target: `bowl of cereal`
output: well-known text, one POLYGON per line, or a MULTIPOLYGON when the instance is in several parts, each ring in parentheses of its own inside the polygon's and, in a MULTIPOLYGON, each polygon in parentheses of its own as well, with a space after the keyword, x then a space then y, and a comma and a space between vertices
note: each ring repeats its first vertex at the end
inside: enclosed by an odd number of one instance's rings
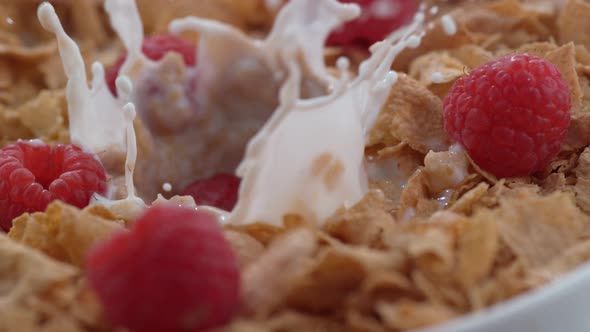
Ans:
POLYGON ((449 1, 377 0, 204 1, 108 0, 102 1, 0 2, 0 232, 0 314, 0 330, 13 331, 275 331, 386 331, 461 332, 586 330, 590 320, 583 310, 590 305, 590 204, 590 44, 583 34, 590 20, 590 5, 582 0, 560 2, 539 0, 449 1))

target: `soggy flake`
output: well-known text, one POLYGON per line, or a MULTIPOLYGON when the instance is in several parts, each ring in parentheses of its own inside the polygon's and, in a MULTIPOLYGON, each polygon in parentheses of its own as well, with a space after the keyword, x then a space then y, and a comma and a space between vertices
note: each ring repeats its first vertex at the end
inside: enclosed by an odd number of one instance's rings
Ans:
POLYGON ((371 188, 378 189, 382 191, 385 195, 386 199, 392 202, 397 202, 410 177, 423 164, 424 156, 423 154, 414 150, 405 143, 401 143, 395 146, 386 147, 381 149, 376 153, 369 153, 367 164, 367 172, 369 177, 371 188))
POLYGON ((122 223, 114 220, 105 219, 98 215, 93 214, 94 211, 89 208, 81 210, 57 201, 48 206, 47 211, 24 215, 14 220, 14 225, 8 234, 12 239, 43 252, 53 258, 83 268, 87 251, 95 244, 111 236, 115 232, 125 229, 122 223))
POLYGON ((424 170, 419 168, 409 180, 406 187, 402 192, 400 197, 399 206, 397 210, 396 220, 403 221, 408 221, 415 217, 422 217, 427 216, 438 210, 439 206, 438 203, 430 198, 430 194, 428 188, 428 176, 424 170))
POLYGON ((432 151, 427 154, 424 160, 425 167, 424 170, 428 178, 428 183, 431 193, 439 193, 446 189, 455 189, 466 179, 469 174, 468 170, 469 164, 466 155, 462 149, 452 148, 449 151, 437 152, 432 151))

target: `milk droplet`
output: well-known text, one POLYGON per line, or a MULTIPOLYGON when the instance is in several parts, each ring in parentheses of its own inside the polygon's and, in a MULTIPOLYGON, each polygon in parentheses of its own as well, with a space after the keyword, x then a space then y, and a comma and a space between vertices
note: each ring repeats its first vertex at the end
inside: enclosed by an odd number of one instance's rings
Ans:
POLYGON ((400 5, 396 1, 384 0, 377 0, 372 3, 369 9, 374 17, 380 18, 384 19, 385 18, 393 17, 398 14, 400 9, 400 5))
POLYGON ((172 191, 172 185, 170 183, 166 182, 162 184, 162 188, 165 192, 169 192, 172 191))
POLYGON ((12 18, 8 17, 6 19, 7 24, 11 25, 14 24, 14 20, 12 18))
POLYGON ((80 50, 74 41, 66 34, 52 5, 45 1, 38 8, 38 18, 44 28, 56 36, 60 55, 68 81, 66 89, 66 96, 68 104, 68 110, 71 142, 80 146, 87 150, 98 154, 108 151, 125 151, 125 126, 124 115, 122 111, 122 104, 112 96, 106 84, 102 64, 96 62, 92 66, 93 79, 91 88, 88 87, 85 66, 80 50))
POLYGON ((223 225, 225 224, 229 224, 229 219, 230 213, 221 209, 219 209, 215 207, 202 205, 203 206, 197 206, 196 209, 198 211, 202 211, 210 213, 211 215, 215 217, 218 222, 223 225))
POLYGON ((442 83, 443 81, 443 76, 441 72, 433 72, 431 75, 431 81, 434 83, 442 83))
POLYGON ((452 197, 455 191, 451 189, 447 189, 442 191, 442 192, 436 199, 439 209, 443 209, 447 207, 449 204, 452 197))
POLYGON ((123 75, 119 75, 121 76, 118 76, 115 82, 117 91, 117 93, 120 99, 128 102, 130 99, 133 88, 133 85, 129 77, 123 75))
POLYGON ((457 28, 456 24, 454 20, 450 15, 446 14, 441 17, 444 33, 450 36, 456 34, 457 30, 457 28))
POLYGON ((429 13, 432 15, 436 15, 437 14, 439 10, 438 6, 434 6, 429 9, 429 13))

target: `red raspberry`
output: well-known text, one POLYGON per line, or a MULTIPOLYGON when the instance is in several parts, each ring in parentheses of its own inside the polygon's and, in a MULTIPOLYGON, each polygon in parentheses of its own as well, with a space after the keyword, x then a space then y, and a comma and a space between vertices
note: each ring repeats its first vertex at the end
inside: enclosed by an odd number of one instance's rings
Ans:
POLYGON ((82 151, 79 147, 71 145, 58 145, 53 147, 41 142, 34 142, 20 141, 0 149, 0 227, 7 232, 12 226, 12 220, 25 212, 31 212, 44 211, 49 203, 54 200, 60 200, 83 209, 88 204, 93 193, 105 194, 107 187, 105 171, 100 161, 93 155, 82 151))
POLYGON ((220 173, 215 175, 212 177, 195 181, 185 188, 181 195, 188 195, 192 196, 197 204, 213 206, 230 212, 234 207, 238 198, 238 191, 240 184, 240 179, 233 175, 224 173, 220 173))
MULTIPOLYGON (((172 35, 162 35, 160 36, 153 36, 145 38, 142 45, 142 51, 147 58, 156 61, 161 59, 169 52, 176 52, 183 56, 184 61, 186 65, 191 66, 195 64, 196 60, 196 45, 180 37, 172 35)), ((116 61, 114 65, 107 69, 105 73, 106 82, 112 94, 117 95, 115 82, 121 67, 126 59, 126 55, 124 55, 116 61)))
POLYGON ((417 11, 418 7, 418 1, 414 0, 338 0, 344 3, 356 3, 362 8, 362 14, 358 18, 345 24, 333 32, 329 37, 327 43, 329 45, 354 46, 354 45, 366 48, 376 42, 382 40, 392 32, 410 22, 417 11))
POLYGON ((91 250, 87 260, 87 277, 103 305, 106 317, 113 323, 127 328, 133 332, 184 332, 199 331, 219 326, 232 318, 239 306, 240 276, 237 259, 218 222, 208 213, 171 205, 154 205, 138 218, 130 230, 117 234, 91 250))
POLYGON ((541 58, 526 54, 507 56, 487 63, 475 69, 468 75, 457 80, 450 90, 444 101, 445 129, 452 138, 463 145, 473 160, 481 167, 499 177, 527 176, 545 168, 558 153, 566 136, 570 120, 571 101, 569 88, 555 65, 541 58))

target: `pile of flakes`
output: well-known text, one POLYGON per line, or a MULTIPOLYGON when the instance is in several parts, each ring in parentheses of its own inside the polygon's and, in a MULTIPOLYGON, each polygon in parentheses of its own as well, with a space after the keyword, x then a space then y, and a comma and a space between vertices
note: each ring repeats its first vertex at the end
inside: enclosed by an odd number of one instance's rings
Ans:
MULTIPOLYGON (((366 153, 372 176, 372 190, 353 208, 339 210, 320 228, 310 225, 296 215, 286 217, 282 228, 259 223, 240 227, 226 226, 226 235, 239 256, 242 272, 243 310, 223 331, 402 331, 436 324, 495 304, 551 282, 590 258, 590 40, 590 36, 578 32, 590 30, 590 2, 570 0, 558 8, 556 2, 502 0, 460 4, 449 10, 459 28, 454 36, 446 36, 437 17, 428 26, 422 46, 403 52, 393 66, 402 73, 369 137, 366 153), (573 108, 569 135, 557 159, 537 177, 498 179, 478 168, 462 150, 453 145, 443 129, 442 100, 454 81, 475 67, 506 54, 523 52, 539 55, 554 63, 570 85, 573 108)), ((26 214, 17 219, 8 236, 0 235, 0 331, 116 331, 102 321, 99 304, 84 283, 84 257, 89 247, 125 226, 128 221, 103 207, 91 206, 82 211, 55 201, 44 213, 26 214)), ((2 146, 19 138, 41 138, 50 142, 66 142, 68 138, 62 73, 55 44, 40 28, 18 36, 19 28, 0 21, 0 142, 2 146)), ((67 15, 66 26, 81 43, 84 54, 93 59, 112 60, 118 47, 98 5, 90 1, 59 1, 59 9, 67 15), (84 17, 83 24, 73 18, 84 17)), ((262 1, 202 1, 213 17, 222 18, 247 30, 257 30, 269 25, 270 16, 260 13, 262 1)), ((14 21, 31 22, 36 6, 15 6, 15 0, 0 5, 0 12, 10 14, 14 21)), ((148 19, 153 13, 143 10, 149 32, 163 28, 163 20, 148 19)), ((166 19, 185 14, 190 1, 177 1, 181 14, 170 12, 166 19)))

